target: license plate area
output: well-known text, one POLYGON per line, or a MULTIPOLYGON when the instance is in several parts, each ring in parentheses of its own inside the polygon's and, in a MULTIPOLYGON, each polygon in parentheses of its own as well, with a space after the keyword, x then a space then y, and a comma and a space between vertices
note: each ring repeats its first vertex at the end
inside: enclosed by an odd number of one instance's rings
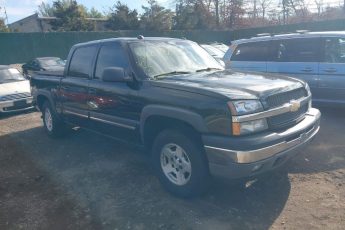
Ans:
POLYGON ((22 100, 14 101, 14 104, 13 104, 15 108, 21 108, 27 106, 27 103, 25 98, 24 100, 22 100))

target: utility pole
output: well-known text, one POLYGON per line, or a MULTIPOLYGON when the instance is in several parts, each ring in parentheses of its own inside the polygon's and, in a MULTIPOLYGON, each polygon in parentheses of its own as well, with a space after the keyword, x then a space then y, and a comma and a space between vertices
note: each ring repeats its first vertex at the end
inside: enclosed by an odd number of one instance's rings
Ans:
POLYGON ((287 17, 288 13, 288 10, 286 4, 287 3, 286 0, 282 0, 282 4, 283 18, 283 24, 286 24, 287 17))
MULTIPOLYGON (((0 14, 3 8, 4 12, 4 16, 5 14, 4 23, 8 24, 8 19, 7 12, 5 7, 1 7, 0 5, 0 14)), ((0 17, 1 19, 1 15, 0 17)))
MULTIPOLYGON (((9 24, 7 12, 5 6, 4 8, 5 18, 7 26, 9 24)), ((345 0, 344 0, 344 1, 345 1, 345 0)))
POLYGON ((219 27, 220 20, 218 19, 220 19, 219 16, 219 0, 215 0, 215 4, 216 16, 216 24, 218 29, 219 27))

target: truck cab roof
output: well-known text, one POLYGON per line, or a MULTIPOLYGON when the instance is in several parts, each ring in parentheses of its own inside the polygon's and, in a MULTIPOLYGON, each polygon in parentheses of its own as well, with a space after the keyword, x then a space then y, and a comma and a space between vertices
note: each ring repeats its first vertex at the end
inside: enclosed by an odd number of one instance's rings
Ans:
POLYGON ((115 38, 103 39, 92 41, 81 43, 79 43, 73 46, 74 47, 78 47, 82 46, 93 45, 102 43, 113 42, 125 42, 123 43, 138 41, 142 41, 140 40, 147 41, 165 41, 174 40, 174 41, 178 40, 185 41, 189 41, 187 40, 175 38, 165 37, 144 37, 140 38, 139 36, 137 37, 123 37, 115 38))

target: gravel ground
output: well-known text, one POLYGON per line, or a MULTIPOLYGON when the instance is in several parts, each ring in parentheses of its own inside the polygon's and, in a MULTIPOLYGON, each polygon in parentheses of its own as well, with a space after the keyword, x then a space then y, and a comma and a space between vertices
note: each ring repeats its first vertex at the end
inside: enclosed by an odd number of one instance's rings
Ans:
POLYGON ((81 130, 75 131, 63 139, 49 139, 43 130, 40 114, 36 112, 0 117, 0 229, 168 229, 323 229, 345 229, 345 111, 338 110, 322 109, 323 114, 320 133, 308 148, 279 169, 248 183, 246 189, 235 186, 229 181, 217 180, 213 182, 209 192, 205 196, 190 200, 178 199, 165 192, 151 172, 143 154, 139 151, 100 136, 81 130))

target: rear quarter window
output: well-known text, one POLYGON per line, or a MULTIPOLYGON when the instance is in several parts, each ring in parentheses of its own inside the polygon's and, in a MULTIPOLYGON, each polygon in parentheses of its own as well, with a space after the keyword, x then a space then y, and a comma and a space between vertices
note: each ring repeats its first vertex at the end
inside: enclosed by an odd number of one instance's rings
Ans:
POLYGON ((330 37, 328 38, 323 38, 322 45, 323 43, 322 48, 323 46, 324 50, 322 57, 322 61, 328 63, 345 63, 345 37, 330 37))
POLYGON ((270 42, 268 41, 264 41, 262 42, 252 42, 241 44, 238 45, 232 54, 231 59, 231 61, 254 61, 263 62, 268 60, 270 55, 269 52, 269 46, 270 42))

